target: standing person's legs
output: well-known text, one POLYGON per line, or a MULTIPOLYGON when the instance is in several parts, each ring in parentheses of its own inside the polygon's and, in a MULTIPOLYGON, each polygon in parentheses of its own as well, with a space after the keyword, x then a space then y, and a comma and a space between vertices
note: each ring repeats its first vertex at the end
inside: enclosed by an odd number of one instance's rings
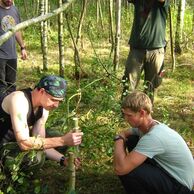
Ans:
POLYGON ((148 94, 152 101, 153 103, 154 97, 154 89, 158 87, 161 83, 161 78, 159 75, 160 70, 162 66, 164 59, 164 48, 160 48, 158 49, 157 49, 149 51, 146 52, 146 58, 144 66, 145 75, 145 79, 144 79, 146 87, 145 92, 146 93, 148 94))
POLYGON ((5 81, 7 82, 8 90, 11 91, 15 91, 16 89, 16 80, 17 64, 17 59, 9 59, 7 62, 6 70, 6 74, 5 81))
POLYGON ((7 87, 7 84, 5 80, 6 75, 6 71, 7 59, 1 59, 0 57, 0 92, 1 94, 4 93, 7 87))
MULTIPOLYGON (((140 80, 142 70, 143 66, 144 56, 145 58, 145 52, 144 50, 140 50, 131 48, 131 49, 128 56, 126 63, 125 70, 123 78, 123 81, 128 82, 129 80, 131 87, 132 91, 133 90, 137 87, 140 80)), ((127 85, 124 89, 123 94, 128 90, 128 89, 127 85)))

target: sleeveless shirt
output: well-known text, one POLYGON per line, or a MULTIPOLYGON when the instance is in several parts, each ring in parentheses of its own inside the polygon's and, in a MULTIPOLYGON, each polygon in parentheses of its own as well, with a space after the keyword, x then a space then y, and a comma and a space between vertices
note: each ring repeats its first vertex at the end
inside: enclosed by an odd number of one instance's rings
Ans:
MULTIPOLYGON (((6 97, 4 96, 0 101, 0 142, 4 139, 3 143, 4 142, 14 141, 15 139, 14 134, 13 136, 13 131, 12 126, 11 119, 10 115, 3 110, 2 105, 3 99, 6 97)), ((27 123, 29 127, 33 126, 36 122, 38 120, 42 117, 43 111, 43 107, 39 107, 37 112, 35 114, 34 111, 32 103, 32 98, 31 93, 32 89, 31 88, 27 88, 27 89, 20 90, 25 93, 24 94, 27 99, 29 104, 29 108, 27 116, 27 123)))

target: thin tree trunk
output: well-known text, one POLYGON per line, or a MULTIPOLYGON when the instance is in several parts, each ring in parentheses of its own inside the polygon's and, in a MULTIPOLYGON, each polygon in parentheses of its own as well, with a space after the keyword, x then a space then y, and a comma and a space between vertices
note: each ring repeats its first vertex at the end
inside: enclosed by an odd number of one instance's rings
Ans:
POLYGON ((113 0, 109 0, 109 20, 110 28, 108 29, 110 29, 109 33, 110 39, 109 37, 111 45, 111 49, 110 56, 112 55, 114 48, 114 40, 113 25, 113 0))
POLYGON ((169 17, 170 31, 170 41, 171 51, 172 65, 172 71, 174 71, 176 66, 175 59, 174 49, 173 38, 173 32, 172 19, 171 8, 169 8, 169 17))
MULTIPOLYGON (((64 35, 63 26, 64 28, 63 12, 61 12, 58 16, 58 34, 59 50, 59 74, 62 78, 64 75, 64 65, 65 67, 64 60, 64 35)), ((58 6, 61 7, 62 5, 62 0, 58 0, 58 6)))
POLYGON ((192 7, 193 7, 193 11, 192 24, 192 33, 194 33, 194 1, 192 7))
POLYGON ((177 24, 176 28, 175 41, 175 53, 181 54, 182 53, 181 44, 182 40, 183 28, 184 20, 185 4, 185 0, 180 0, 179 3, 177 17, 177 24))
POLYGON ((80 79, 80 69, 78 68, 82 67, 80 65, 81 61, 80 63, 80 57, 78 48, 75 40, 74 39, 71 29, 69 22, 69 18, 67 13, 65 13, 65 15, 67 23, 68 30, 70 34, 74 47, 74 55, 75 71, 75 79, 78 80, 80 79))
POLYGON ((96 22, 98 25, 99 19, 99 0, 96 0, 96 22))
MULTIPOLYGON (((46 71, 48 70, 48 31, 47 20, 43 21, 43 24, 41 26, 44 28, 40 31, 43 33, 42 36, 42 45, 41 49, 42 47, 43 59, 43 70, 46 71)), ((48 13, 48 0, 44 0, 44 11, 43 13, 44 15, 48 13)))
POLYGON ((119 58, 120 42, 120 26, 121 10, 121 0, 117 0, 116 3, 116 28, 115 41, 114 56, 113 64, 114 66, 114 70, 115 72, 118 68, 119 62, 119 58))
MULTIPOLYGON (((84 17, 86 13, 87 2, 89 1, 85 0, 82 0, 82 7, 81 16, 79 21, 77 34, 76 43, 78 46, 79 42, 79 41, 82 36, 81 34, 83 22, 84 21, 84 17)), ((81 45, 83 45, 82 42, 81 45)))
POLYGON ((102 9, 101 0, 99 0, 99 12, 100 20, 100 24, 102 28, 103 29, 104 29, 103 18, 102 9))

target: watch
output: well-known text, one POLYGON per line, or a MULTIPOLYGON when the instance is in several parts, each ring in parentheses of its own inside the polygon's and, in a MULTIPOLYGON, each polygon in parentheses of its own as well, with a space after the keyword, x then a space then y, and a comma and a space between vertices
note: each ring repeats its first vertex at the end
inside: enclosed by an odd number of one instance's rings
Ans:
POLYGON ((122 139, 124 142, 125 144, 125 138, 124 137, 120 135, 116 135, 113 140, 114 141, 118 141, 116 140, 122 139))
POLYGON ((26 48, 27 47, 23 46, 22 45, 21 50, 25 50, 26 48))
POLYGON ((60 162, 59 162, 61 166, 65 166, 64 161, 65 161, 65 157, 63 155, 60 159, 60 162))

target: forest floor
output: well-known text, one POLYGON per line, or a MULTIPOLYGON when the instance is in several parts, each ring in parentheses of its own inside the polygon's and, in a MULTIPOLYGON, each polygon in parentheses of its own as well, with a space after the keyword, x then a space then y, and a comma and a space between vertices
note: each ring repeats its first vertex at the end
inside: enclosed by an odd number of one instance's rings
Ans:
MULTIPOLYGON (((124 194, 124 191, 117 176, 114 175, 112 165, 112 149, 113 145, 112 138, 118 130, 119 125, 114 124, 118 122, 119 112, 120 95, 122 90, 122 85, 113 79, 105 78, 97 83, 84 94, 79 115, 87 115, 89 118, 82 117, 80 125, 84 132, 83 149, 81 146, 82 168, 76 172, 76 193, 81 194, 124 194)), ((167 50, 165 61, 165 72, 163 82, 156 92, 154 107, 154 118, 167 124, 181 134, 190 147, 194 147, 194 124, 193 120, 194 116, 194 64, 193 51, 189 52, 177 57, 177 67, 172 73, 170 56, 167 50)), ((66 169, 51 161, 46 161, 42 169, 36 175, 34 181, 39 177, 41 185, 41 193, 56 194, 61 194, 65 192, 68 186, 68 174, 66 169)), ((19 61, 18 74, 18 87, 20 88, 28 86, 33 87, 39 76, 40 68, 41 54, 36 51, 31 50, 27 61, 19 61)), ((91 53, 86 49, 82 56, 84 67, 89 73, 87 78, 83 78, 82 86, 89 83, 98 78, 97 74, 99 73, 99 77, 105 76, 104 69, 101 68, 97 73, 94 67, 98 65, 96 57, 95 59, 90 56, 91 53)), ((77 84, 72 84, 72 75, 73 67, 72 63, 73 59, 72 55, 65 62, 66 69, 65 73, 69 83, 69 90, 75 93, 72 88, 77 84)), ((52 49, 49 56, 50 65, 48 73, 58 73, 57 66, 57 53, 52 49)), ((120 64, 124 64, 125 60, 127 56, 128 48, 122 48, 123 50, 120 60, 120 64)), ((108 53, 105 46, 104 51, 101 47, 97 51, 100 57, 108 53)), ((120 80, 123 72, 123 65, 118 69, 117 76, 120 80)), ((54 112, 50 118, 53 122, 54 112)), ((67 49, 66 54, 72 51, 67 49)), ((55 117, 61 117, 60 114, 55 117)))

